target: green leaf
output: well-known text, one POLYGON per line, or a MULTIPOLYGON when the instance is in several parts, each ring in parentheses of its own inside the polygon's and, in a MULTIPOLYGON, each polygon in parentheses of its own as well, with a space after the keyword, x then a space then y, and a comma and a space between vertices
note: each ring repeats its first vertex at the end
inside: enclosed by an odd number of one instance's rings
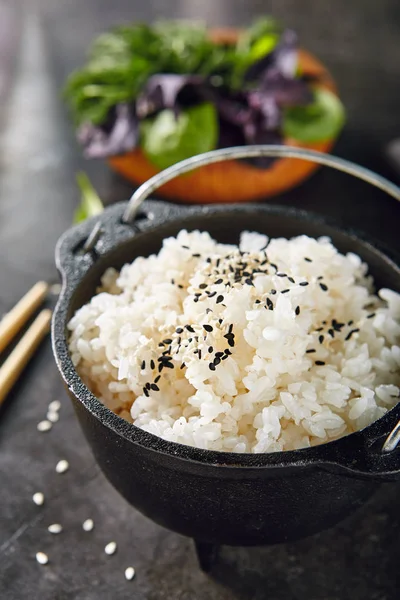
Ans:
POLYGON ((251 46, 250 55, 251 61, 256 61, 262 58, 268 54, 274 49, 277 44, 279 37, 276 33, 269 33, 256 40, 252 47, 251 46))
POLYGON ((206 103, 186 110, 176 117, 172 110, 163 110, 154 118, 143 121, 141 125, 141 147, 148 159, 160 169, 164 169, 178 162, 194 155, 210 151, 216 147, 218 135, 218 125, 216 109, 212 104, 206 103))
POLYGON ((345 120, 345 111, 342 104, 336 95, 325 89, 319 88, 314 90, 314 101, 311 105, 289 107, 284 110, 283 119, 283 131, 285 136, 306 143, 320 142, 332 139, 338 135, 344 124, 345 120))
POLYGON ((81 202, 79 206, 75 211, 73 220, 74 224, 78 223, 98 214, 104 210, 103 204, 87 176, 84 172, 79 172, 76 176, 76 180, 81 192, 81 202))

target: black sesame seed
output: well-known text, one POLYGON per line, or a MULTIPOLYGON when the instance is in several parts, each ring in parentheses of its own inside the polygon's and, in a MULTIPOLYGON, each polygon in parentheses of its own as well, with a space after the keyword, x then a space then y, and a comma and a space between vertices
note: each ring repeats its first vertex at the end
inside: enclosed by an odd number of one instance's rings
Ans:
POLYGON ((353 320, 349 320, 351 321, 348 321, 347 325, 350 326, 355 322, 353 320))
POLYGON ((159 391, 159 387, 154 383, 152 383, 150 387, 151 387, 151 390, 155 391, 159 391))
POLYGON ((270 292, 273 296, 274 295, 277 293, 275 289, 271 289, 270 292))
POLYGON ((207 308, 206 310, 206 314, 210 314, 209 313, 213 312, 211 308, 207 308))
POLYGON ((213 346, 209 346, 208 348, 208 352, 211 353, 213 353, 214 349, 213 350, 213 346))
POLYGON ((226 360, 228 357, 228 355, 222 355, 224 356, 220 359, 222 360, 226 360))
POLYGON ((199 293, 195 293, 194 296, 196 297, 200 297, 202 295, 201 292, 197 292, 199 293))
POLYGON ((195 349, 194 352, 194 354, 198 354, 199 350, 200 349, 195 349))
POLYGON ((267 307, 271 310, 273 310, 274 306, 273 303, 270 298, 267 297, 266 300, 267 307))
POLYGON ((247 271, 243 271, 242 275, 246 277, 250 277, 251 275, 251 273, 247 271))
POLYGON ((161 341, 158 345, 158 347, 163 347, 164 345, 161 341))
POLYGON ((259 304, 262 302, 258 299, 256 299, 255 302, 255 304, 259 304))
POLYGON ((198 299, 200 298, 196 297, 193 299, 194 303, 196 303, 200 300, 198 299))
POLYGON ((183 367, 184 369, 186 365, 185 366, 185 362, 184 364, 183 362, 180 368, 182 371, 183 367))
POLYGON ((281 290, 281 292, 282 294, 286 293, 290 291, 290 289, 283 289, 285 290, 281 290))
POLYGON ((231 355, 232 353, 229 349, 225 349, 225 354, 227 355, 231 355))
POLYGON ((178 284, 178 288, 181 289, 183 289, 184 286, 180 284, 178 284))
POLYGON ((141 369, 144 370, 146 366, 145 360, 143 360, 141 364, 141 369))
POLYGON ((345 338, 345 341, 347 341, 351 338, 353 334, 360 331, 359 328, 354 328, 356 329, 351 330, 345 338))
POLYGON ((167 338, 163 340, 163 343, 166 344, 170 344, 172 343, 172 339, 171 338, 167 338))
POLYGON ((245 282, 246 284, 252 286, 254 286, 254 284, 252 280, 253 279, 247 278, 246 277, 245 282))
POLYGON ((154 382, 157 383, 158 383, 159 379, 160 381, 161 375, 159 375, 155 378, 154 382))
POLYGON ((315 363, 316 365, 321 366, 325 365, 325 362, 320 360, 316 360, 315 363))
POLYGON ((377 313, 372 313, 368 315, 367 314, 367 319, 369 319, 373 318, 376 314, 377 313))
POLYGON ((300 313, 300 306, 296 306, 295 310, 295 314, 298 316, 300 313))
POLYGON ((175 280, 173 279, 171 279, 171 284, 174 285, 175 284, 175 280))
POLYGON ((322 335, 320 335, 318 339, 319 339, 319 343, 322 344, 324 340, 324 336, 322 335))
POLYGON ((223 302, 224 298, 222 295, 219 295, 216 300, 216 302, 217 304, 223 302))
POLYGON ((334 330, 335 329, 332 328, 328 329, 329 336, 330 335, 333 339, 334 335, 334 330))
POLYGON ((312 261, 313 260, 307 257, 304 257, 304 260, 307 262, 311 263, 312 261))
POLYGON ((287 276, 286 273, 276 273, 276 277, 277 276, 282 278, 287 276))
POLYGON ((205 283, 203 283, 199 285, 199 289, 203 289, 207 288, 207 284, 205 283))
POLYGON ((228 345, 231 347, 234 347, 235 345, 234 339, 231 339, 231 338, 226 341, 228 341, 228 345))
POLYGON ((193 340, 193 339, 191 336, 189 339, 188 337, 188 341, 190 344, 193 340))
POLYGON ((225 353, 218 351, 220 352, 216 352, 215 354, 216 358, 221 358, 224 354, 225 353))
POLYGON ((189 250, 189 246, 185 245, 180 246, 184 249, 185 249, 189 250))
POLYGON ((306 350, 306 353, 314 353, 317 351, 314 349, 310 349, 306 350))
POLYGON ((275 267, 275 269, 277 272, 278 268, 276 264, 271 262, 270 264, 274 269, 275 267))
POLYGON ((301 286, 308 286, 309 284, 309 282, 305 281, 301 282, 298 284, 301 286))
POLYGON ((197 258, 201 256, 199 253, 195 253, 191 255, 193 256, 191 257, 197 258))
POLYGON ((216 262, 216 267, 218 268, 220 264, 220 258, 218 258, 216 262))
POLYGON ((323 276, 318 276, 317 279, 319 281, 323 279, 323 276))
POLYGON ((214 297, 217 293, 216 291, 213 292, 208 294, 209 299, 210 298, 214 297))
POLYGON ((218 323, 221 325, 223 323, 223 319, 221 317, 219 320, 218 318, 218 323))
POLYGON ((176 329, 176 333, 180 334, 183 333, 184 329, 183 331, 183 328, 180 327, 176 329))
POLYGON ((164 367, 164 364, 161 362, 158 367, 158 372, 161 373, 164 367))
POLYGON ((295 281, 292 277, 288 277, 288 281, 294 284, 295 282, 295 281))
POLYGON ((173 363, 171 362, 165 362, 164 365, 165 367, 173 369, 174 367, 173 363))
POLYGON ((146 397, 149 397, 149 393, 147 389, 145 388, 144 387, 143 392, 146 397))
POLYGON ((187 325, 185 326, 188 331, 192 333, 196 332, 195 331, 191 325, 187 325))
POLYGON ((148 382, 147 382, 145 387, 146 387, 147 390, 150 390, 151 384, 148 382))
POLYGON ((315 331, 318 332, 323 331, 324 328, 322 327, 317 328, 315 331))
POLYGON ((220 278, 216 280, 215 283, 217 285, 221 284, 223 281, 223 280, 224 279, 220 278))
POLYGON ((204 324, 203 326, 204 328, 207 332, 211 332, 213 331, 213 327, 212 326, 208 324, 204 324))
POLYGON ((198 355, 198 356, 201 361, 202 355, 201 348, 200 350, 199 348, 198 355))
POLYGON ((214 365, 217 366, 220 364, 221 360, 219 357, 216 357, 214 360, 214 365))
POLYGON ((212 262, 210 257, 209 256, 206 260, 207 263, 211 263, 212 262))
POLYGON ((230 324, 228 330, 228 334, 232 334, 233 330, 233 324, 230 324))
POLYGON ((326 284, 322 283, 319 284, 319 285, 322 291, 328 291, 328 286, 326 284))
POLYGON ((150 364, 151 369, 153 370, 155 367, 155 363, 153 359, 151 359, 150 364))
POLYGON ((209 363, 209 369, 213 371, 215 371, 216 367, 215 367, 214 363, 209 363))

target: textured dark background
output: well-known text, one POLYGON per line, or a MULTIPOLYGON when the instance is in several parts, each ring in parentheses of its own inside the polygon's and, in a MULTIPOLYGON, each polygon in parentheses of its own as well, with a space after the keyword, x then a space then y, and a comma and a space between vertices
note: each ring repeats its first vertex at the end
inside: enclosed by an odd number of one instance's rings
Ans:
MULTIPOLYGON (((334 529, 298 543, 260 549, 223 548, 211 578, 197 568, 191 541, 159 528, 126 505, 99 472, 75 420, 52 361, 49 342, 45 342, 0 413, 0 600, 106 599, 169 600, 293 600, 393 600, 399 597, 398 555, 400 551, 399 484, 386 484, 367 506, 334 529), (48 403, 57 397, 62 400, 61 419, 48 434, 38 434, 35 424, 44 417, 48 403), (60 458, 68 458, 72 468, 64 476, 55 475, 54 466, 60 458), (120 544, 118 554, 107 558, 102 547, 113 538, 120 544), (33 557, 38 549, 49 553, 50 565, 41 568, 33 557), (62 522, 65 532, 54 538, 45 529, 51 522, 62 522), (31 502, 32 493, 40 490, 46 494, 46 505, 40 509, 31 502), (87 516, 95 519, 95 531, 84 535, 79 525, 87 516), (137 568, 137 579, 126 583, 122 570, 132 564, 137 568)), ((73 176, 83 163, 60 99, 60 85, 70 70, 81 63, 89 40, 107 26, 126 20, 166 17, 201 17, 212 25, 244 25, 255 15, 270 12, 298 31, 304 45, 319 56, 335 74, 348 114, 348 124, 334 152, 392 177, 383 150, 392 138, 400 135, 400 3, 396 0, 335 0, 320 2, 309 0, 145 0, 0 0, 0 313, 8 310, 37 279, 56 280, 52 251, 59 234, 69 226, 78 198, 73 176)), ((277 201, 327 214, 364 230, 397 250, 400 207, 391 199, 348 178, 323 170, 304 186, 277 201)), ((132 189, 98 162, 83 165, 106 202, 127 198, 132 189)))

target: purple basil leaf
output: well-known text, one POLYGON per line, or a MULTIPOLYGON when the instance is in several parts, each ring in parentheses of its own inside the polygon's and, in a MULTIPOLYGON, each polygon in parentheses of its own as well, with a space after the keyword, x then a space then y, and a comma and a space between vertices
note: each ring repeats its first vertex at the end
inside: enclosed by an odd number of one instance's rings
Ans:
POLYGON ((294 78, 297 66, 297 34, 291 29, 284 30, 276 47, 269 53, 251 65, 244 74, 244 81, 250 82, 260 78, 270 69, 274 69, 287 78, 294 78))
POLYGON ((102 126, 95 126, 90 123, 83 124, 78 131, 78 139, 84 148, 84 153, 87 158, 101 158, 126 152, 132 150, 137 146, 139 136, 138 121, 136 116, 132 107, 126 104, 119 104, 111 111, 107 122, 102 126))
POLYGON ((183 107, 190 106, 205 100, 205 92, 207 84, 203 76, 195 75, 161 74, 150 77, 136 102, 136 108, 139 118, 143 119, 151 115, 164 109, 169 109, 174 111, 178 114, 183 107))
POLYGON ((313 102, 313 95, 308 83, 300 79, 292 79, 288 78, 277 71, 271 69, 264 77, 258 89, 252 91, 248 93, 249 100, 249 104, 254 107, 258 107, 262 112, 264 102, 268 99, 273 99, 276 104, 281 107, 285 106, 304 105, 313 102))

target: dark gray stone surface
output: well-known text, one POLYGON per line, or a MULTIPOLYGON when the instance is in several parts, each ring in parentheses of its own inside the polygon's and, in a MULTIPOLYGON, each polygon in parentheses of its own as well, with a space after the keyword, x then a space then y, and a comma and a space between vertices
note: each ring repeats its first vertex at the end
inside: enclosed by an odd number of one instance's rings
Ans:
MULTIPOLYGON (((400 549, 399 484, 386 484, 364 508, 331 531, 296 543, 260 549, 223 548, 211 577, 199 571, 191 541, 156 526, 125 503, 99 473, 60 383, 47 340, 33 360, 0 413, 0 600, 128 599, 143 600, 257 600, 269 599, 354 600, 393 600, 399 597, 398 557, 400 549), (45 416, 48 403, 56 397, 62 399, 61 419, 49 433, 39 434, 35 424, 45 416), (68 458, 71 468, 64 476, 55 474, 55 465, 60 458, 68 458), (51 562, 40 568, 33 557, 38 549, 48 553, 51 562), (30 498, 35 491, 43 491, 47 498, 44 507, 35 507, 30 498), (118 541, 118 554, 108 558, 102 550, 109 540, 118 541), (65 529, 58 537, 47 533, 48 524, 60 521, 65 529), (122 572, 131 564, 138 570, 136 580, 127 583, 122 572), (90 516, 96 523, 92 533, 83 533, 81 522, 90 516)), ((400 132, 399 90, 400 64, 400 6, 397 0, 320 2, 287 0, 264 2, 256 0, 149 1, 117 0, 0 0, 0 4, 14 10, 8 22, 15 29, 7 48, 18 47, 18 54, 0 63, 13 85, 0 99, 0 312, 7 310, 37 279, 56 280, 52 251, 59 234, 68 227, 78 198, 73 176, 83 163, 59 97, 60 85, 67 73, 81 62, 89 39, 108 25, 127 19, 179 16, 204 18, 211 24, 239 25, 267 9, 298 30, 305 45, 319 55, 334 72, 348 111, 348 124, 334 152, 390 176, 383 158, 383 147, 400 132)), ((323 170, 303 187, 276 200, 332 215, 399 249, 398 230, 400 207, 391 199, 345 177, 323 170)), ((113 175, 99 162, 83 165, 106 201, 122 200, 132 191, 129 185, 113 175)))

